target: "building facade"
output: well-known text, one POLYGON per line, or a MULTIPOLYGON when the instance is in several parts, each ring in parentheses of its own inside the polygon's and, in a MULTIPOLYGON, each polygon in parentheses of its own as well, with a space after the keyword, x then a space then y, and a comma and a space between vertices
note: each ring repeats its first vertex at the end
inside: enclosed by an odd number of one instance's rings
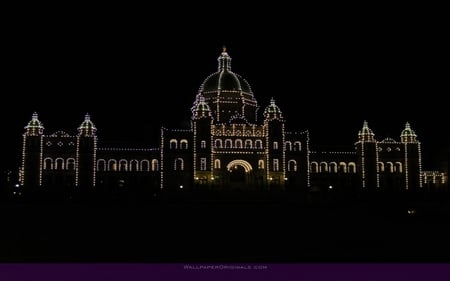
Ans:
POLYGON ((78 133, 71 135, 61 131, 48 135, 44 135, 44 127, 35 112, 23 135, 22 165, 20 171, 20 184, 27 187, 52 187, 60 189, 140 189, 145 190, 170 189, 253 189, 257 190, 270 189, 312 190, 337 189, 390 189, 413 190, 424 188, 431 178, 440 185, 445 183, 445 175, 422 171, 421 145, 409 123, 405 125, 398 141, 390 138, 378 141, 366 121, 355 138, 356 142, 343 150, 312 149, 309 142, 309 132, 288 129, 282 112, 273 98, 265 107, 260 118, 258 103, 248 82, 231 70, 231 58, 224 48, 218 59, 218 69, 204 80, 193 103, 190 129, 176 129, 162 128, 160 142, 156 147, 131 148, 126 144, 112 147, 103 144, 97 135, 95 125, 87 114, 78 129, 78 133))

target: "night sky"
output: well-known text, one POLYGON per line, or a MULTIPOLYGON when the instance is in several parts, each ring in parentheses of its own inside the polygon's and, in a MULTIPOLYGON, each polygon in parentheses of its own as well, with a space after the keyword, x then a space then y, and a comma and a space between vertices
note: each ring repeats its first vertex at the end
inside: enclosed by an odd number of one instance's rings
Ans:
POLYGON ((438 11, 417 7, 413 10, 370 9, 348 10, 343 7, 337 11, 330 7, 308 10, 290 7, 259 6, 252 9, 225 2, 216 7, 209 7, 209 12, 188 12, 187 7, 178 7, 177 11, 146 8, 102 10, 79 13, 64 10, 59 13, 37 13, 19 10, 7 19, 2 40, 3 98, 1 114, 3 125, 2 169, 18 167, 21 153, 21 135, 33 112, 37 112, 48 134, 58 130, 74 133, 88 111, 97 127, 99 139, 142 143, 149 147, 156 147, 160 127, 186 127, 189 121, 191 107, 200 85, 207 76, 217 70, 217 59, 224 44, 232 58, 232 70, 245 78, 250 84, 262 112, 273 96, 283 112, 289 129, 309 130, 312 144, 353 145, 363 121, 367 120, 379 140, 389 137, 397 139, 408 120, 422 143, 426 170, 435 168, 442 152, 449 144, 447 117, 448 103, 443 100, 448 91, 447 81, 448 55, 448 29, 438 11))

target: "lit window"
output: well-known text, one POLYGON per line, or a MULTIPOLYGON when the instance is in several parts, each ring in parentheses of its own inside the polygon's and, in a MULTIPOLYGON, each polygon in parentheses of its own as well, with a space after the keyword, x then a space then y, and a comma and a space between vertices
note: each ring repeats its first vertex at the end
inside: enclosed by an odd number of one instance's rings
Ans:
POLYGON ((279 171, 279 159, 273 159, 273 171, 279 171))
POLYGON ((66 166, 67 170, 75 170, 75 159, 73 158, 68 158, 66 162, 66 166))
POLYGON ((292 159, 288 161, 288 171, 297 171, 297 162, 294 160, 292 159))
POLYGON ((278 149, 278 142, 273 142, 273 149, 276 150, 278 149))
POLYGON ((183 149, 188 149, 188 141, 186 139, 182 139, 180 142, 180 148, 183 149))
POLYGON ((264 169, 264 160, 259 160, 258 163, 258 169, 264 169))
POLYGON ((214 168, 216 169, 220 169, 221 167, 221 161, 219 159, 215 159, 214 162, 214 168))
POLYGON ((157 159, 152 159, 152 163, 151 161, 152 167, 152 171, 158 171, 159 169, 159 163, 157 159))
POLYGON ((202 171, 206 171, 206 158, 200 158, 200 170, 202 171))
POLYGON ((171 139, 170 142, 170 149, 177 149, 178 145, 177 145, 178 143, 176 139, 171 139))
POLYGON ((203 140, 201 142, 201 148, 204 149, 206 148, 206 142, 207 141, 203 140))
POLYGON ((176 160, 175 158, 174 165, 174 170, 177 171, 183 171, 184 169, 184 160, 181 158, 177 158, 176 160))

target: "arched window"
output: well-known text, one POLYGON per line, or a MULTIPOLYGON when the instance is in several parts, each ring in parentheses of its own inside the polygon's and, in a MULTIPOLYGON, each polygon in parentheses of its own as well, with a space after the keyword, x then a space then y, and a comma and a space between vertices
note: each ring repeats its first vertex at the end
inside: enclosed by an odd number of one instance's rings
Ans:
POLYGON ((351 173, 356 173, 356 164, 354 162, 350 162, 348 165, 348 172, 351 173))
POLYGON ((259 160, 258 163, 258 169, 264 169, 264 160, 259 160))
POLYGON ((116 171, 117 169, 117 161, 115 159, 111 159, 109 160, 108 161, 108 171, 116 171))
POLYGON ((387 172, 392 173, 394 172, 394 166, 392 162, 386 162, 386 168, 387 172))
POLYGON ((127 160, 123 159, 119 160, 119 171, 127 171, 128 165, 128 164, 127 160))
POLYGON ((232 148, 232 140, 230 139, 226 139, 225 142, 225 148, 232 148))
POLYGON ((181 158, 176 158, 174 162, 174 170, 177 171, 183 171, 184 169, 184 160, 181 158))
POLYGON ((55 170, 64 170, 64 159, 62 158, 57 158, 55 161, 55 170))
POLYGON ((278 142, 273 142, 273 149, 276 150, 278 149, 278 142))
POLYGON ((297 171, 297 164, 296 160, 295 160, 292 159, 288 161, 288 171, 297 171))
POLYGON ((215 159, 214 162, 214 168, 216 169, 220 169, 221 167, 221 161, 219 159, 215 159))
POLYGON ((299 141, 295 141, 294 144, 294 151, 301 151, 301 142, 299 141))
POLYGON ((53 169, 53 159, 49 158, 45 158, 44 161, 44 170, 49 170, 53 169))
POLYGON ((171 139, 170 142, 170 149, 177 149, 178 147, 178 143, 176 139, 171 139))
POLYGON ((132 171, 138 171, 138 161, 135 159, 134 159, 130 161, 130 165, 129 170, 132 171))
POLYGON ((242 140, 240 139, 236 139, 235 142, 235 148, 242 148, 242 140))
POLYGON ((252 140, 248 139, 246 139, 245 142, 245 148, 247 149, 251 149, 252 147, 252 140))
POLYGON ((262 147, 262 140, 259 140, 259 139, 255 141, 255 148, 257 149, 261 149, 262 147))
POLYGON ((182 139, 180 142, 180 148, 183 149, 188 149, 188 141, 186 139, 182 139))
POLYGON ((319 169, 318 168, 318 163, 316 162, 311 162, 310 166, 311 168, 311 173, 318 173, 319 169))
POLYGON ((214 143, 215 143, 215 148, 222 148, 222 140, 220 139, 216 139, 214 143))
POLYGON ((329 172, 332 173, 337 173, 338 169, 337 168, 337 163, 335 162, 330 162, 329 167, 329 172))
POLYGON ((385 167, 383 162, 379 162, 377 163, 378 167, 378 171, 380 172, 384 172, 385 171, 385 167))
POLYGON ((97 162, 97 171, 106 171, 106 161, 103 159, 99 159, 97 162))
POLYGON ((201 158, 200 159, 200 170, 202 171, 206 171, 207 169, 207 167, 206 162, 207 158, 203 157, 201 158))
POLYGON ((207 148, 206 147, 206 141, 204 140, 202 140, 200 144, 200 147, 203 149, 207 148))
POLYGON ((339 172, 342 173, 347 173, 347 164, 344 162, 340 162, 339 165, 339 172))
POLYGON ((290 141, 286 141, 285 143, 286 151, 292 151, 292 143, 290 141))
POLYGON ((395 162, 395 172, 399 173, 403 173, 402 164, 401 162, 395 162))
POLYGON ((279 171, 279 159, 273 159, 273 171, 279 171))
POLYGON ((66 169, 69 170, 75 170, 75 159, 73 158, 68 158, 66 161, 66 169))
POLYGON ((146 171, 146 172, 150 171, 150 164, 149 160, 145 159, 143 160, 141 160, 141 171, 146 171))
POLYGON ((320 171, 321 173, 328 172, 328 164, 325 162, 321 162, 320 165, 320 171))
POLYGON ((159 161, 156 159, 152 159, 151 164, 151 170, 154 171, 159 171, 159 161))

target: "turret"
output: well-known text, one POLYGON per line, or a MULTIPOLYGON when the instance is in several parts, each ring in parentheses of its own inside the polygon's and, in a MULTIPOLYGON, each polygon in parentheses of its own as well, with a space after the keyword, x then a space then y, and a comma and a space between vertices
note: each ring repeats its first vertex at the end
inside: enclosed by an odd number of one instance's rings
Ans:
POLYGON ((76 185, 85 188, 90 188, 95 186, 96 164, 96 152, 97 138, 96 133, 97 129, 93 123, 90 119, 90 115, 86 113, 84 121, 81 124, 78 129, 77 144, 77 164, 76 185))
POLYGON ((32 118, 24 128, 25 130, 23 137, 22 162, 21 173, 20 178, 21 184, 27 187, 34 187, 42 185, 42 168, 43 136, 44 127, 42 123, 38 120, 38 115, 35 111, 32 116, 32 118))
POLYGON ((423 186, 421 175, 422 171, 422 166, 421 147, 420 143, 417 139, 417 135, 411 128, 409 122, 406 122, 405 127, 401 133, 400 137, 404 147, 405 186, 406 190, 412 190, 420 188, 423 186))
POLYGON ((360 178, 361 187, 365 189, 374 189, 379 187, 379 174, 377 170, 377 161, 378 157, 377 144, 374 135, 373 131, 369 127, 367 121, 364 121, 362 129, 358 133, 358 142, 356 143, 356 147, 358 158, 358 165, 357 170, 359 174, 360 178))

